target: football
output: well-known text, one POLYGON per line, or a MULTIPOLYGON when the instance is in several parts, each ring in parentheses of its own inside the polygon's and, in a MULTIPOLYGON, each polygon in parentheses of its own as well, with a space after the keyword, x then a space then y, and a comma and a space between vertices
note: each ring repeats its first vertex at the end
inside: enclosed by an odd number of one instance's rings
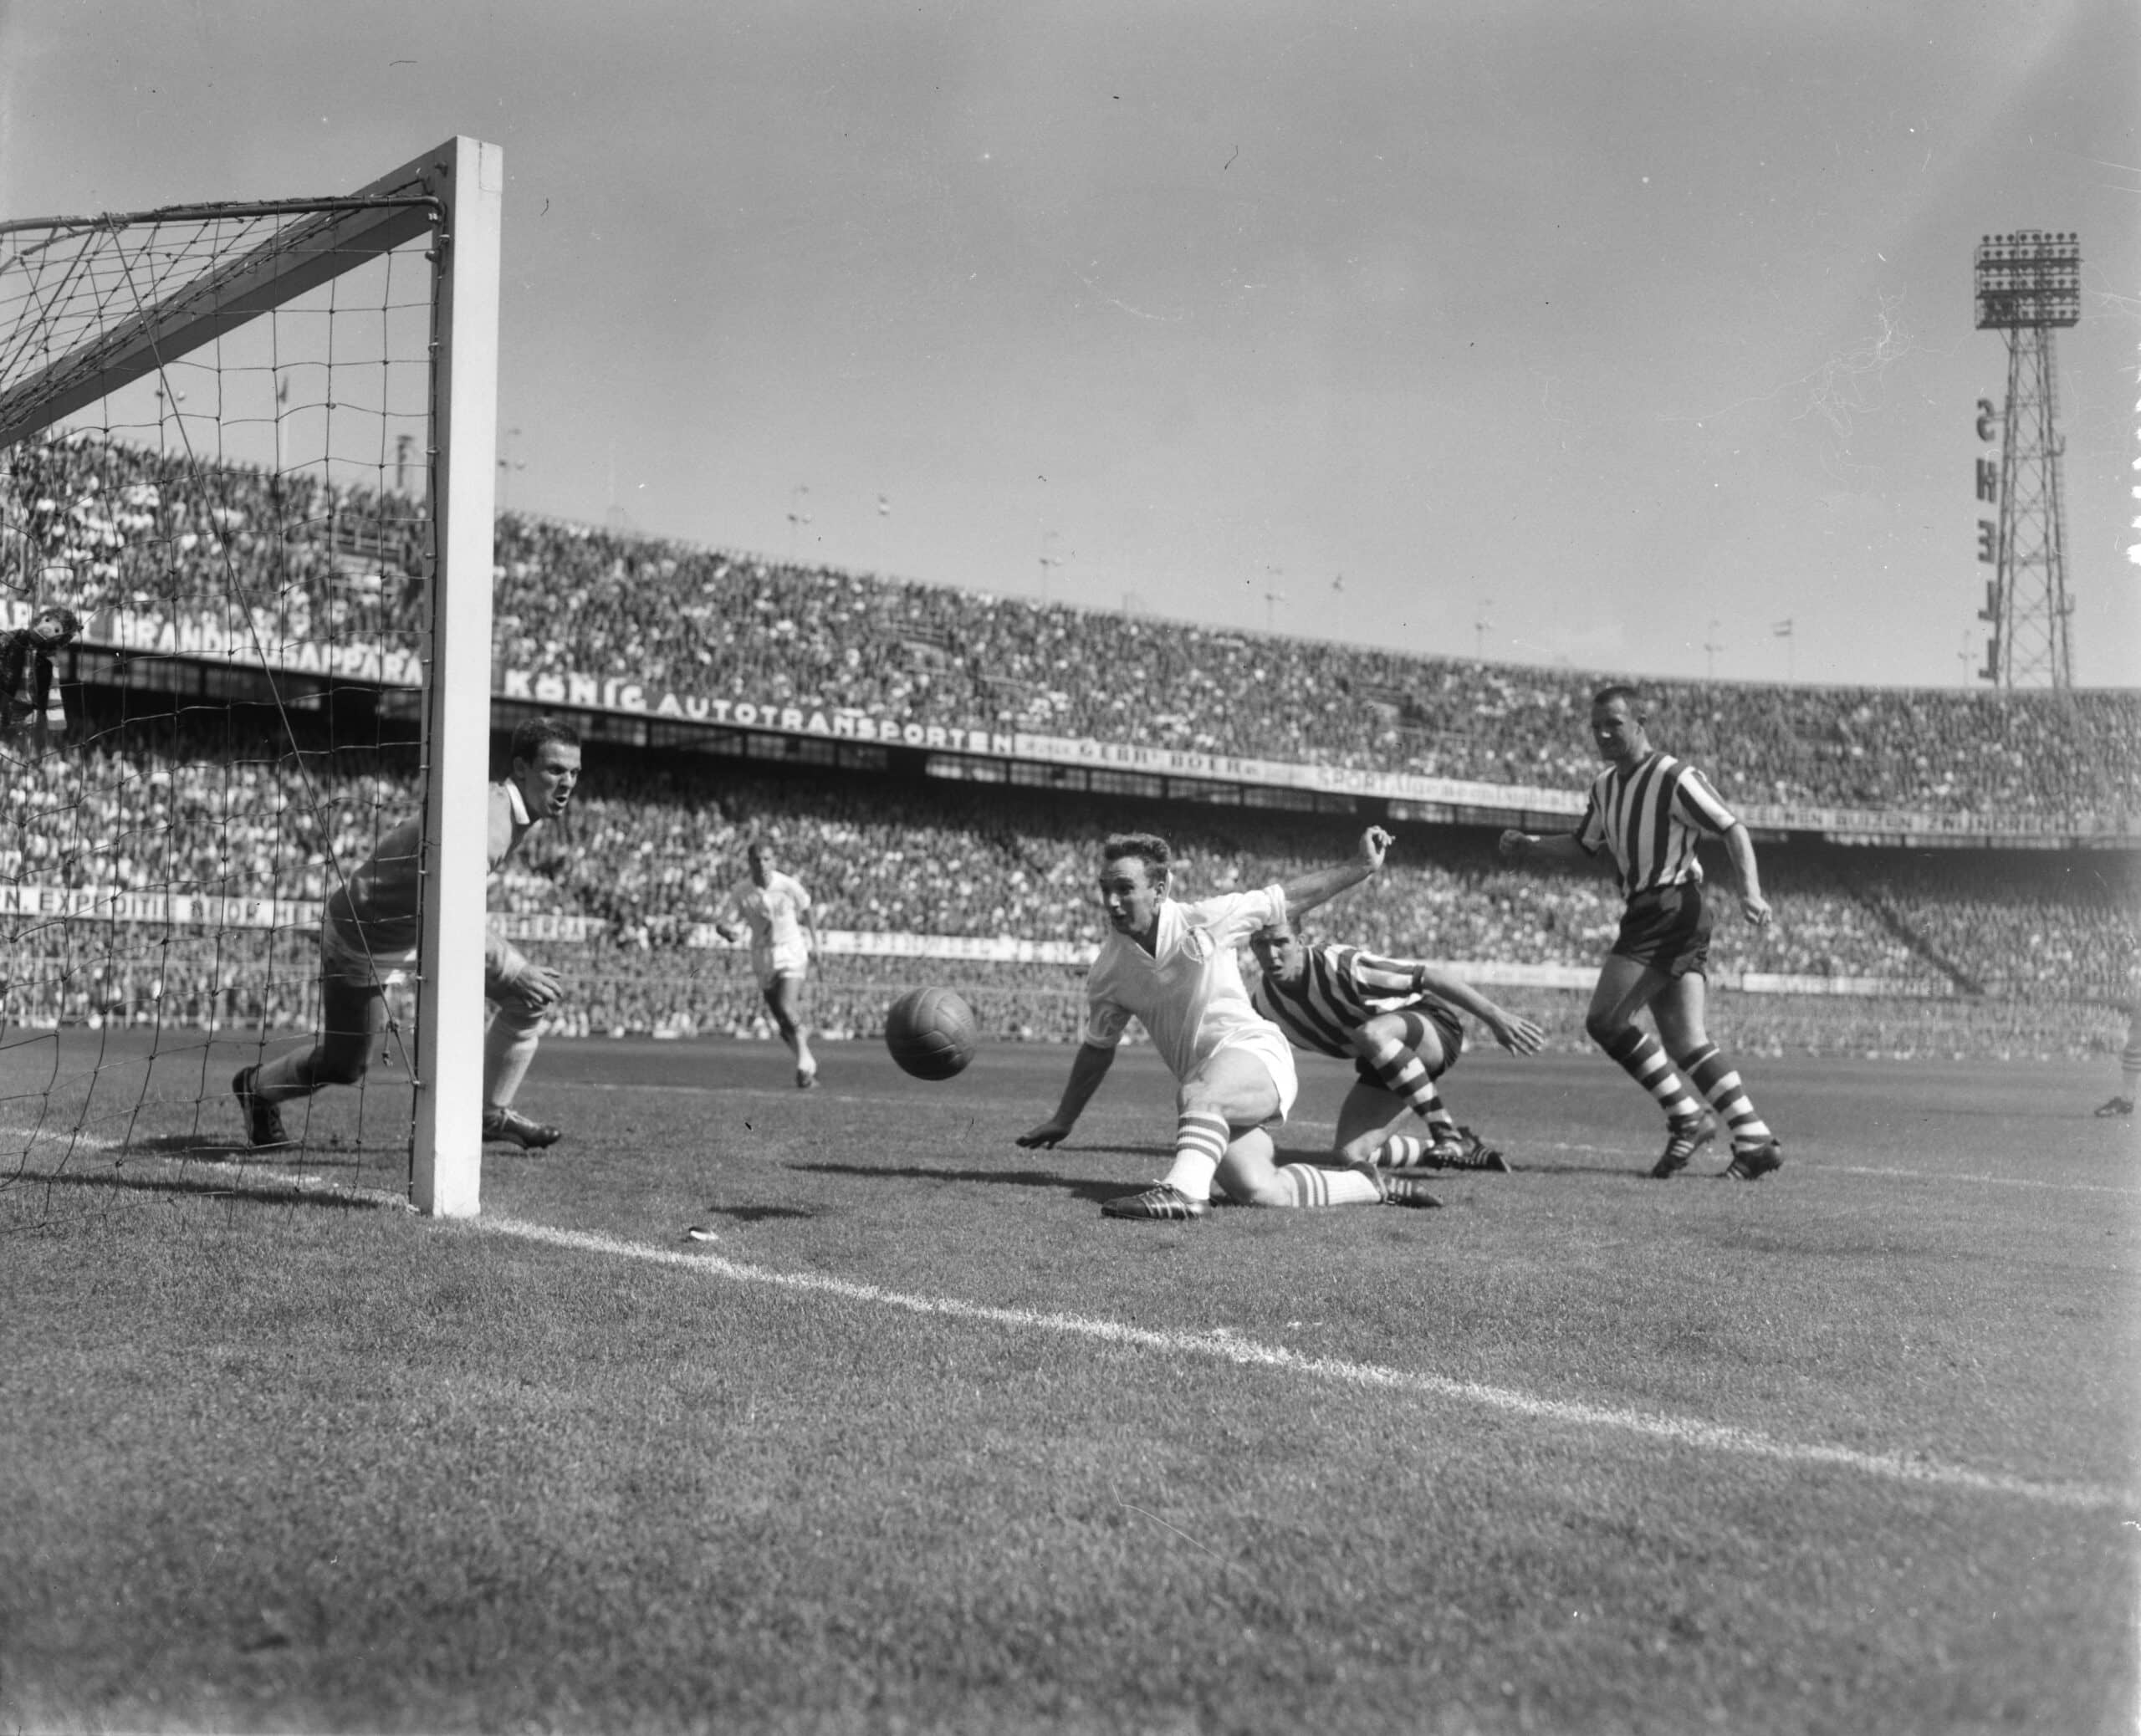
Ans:
POLYGON ((933 1080, 948 1080, 965 1069, 973 1057, 978 1031, 972 1010, 960 996, 948 988, 932 987, 912 990, 898 998, 887 1014, 885 1033, 887 1047, 895 1062, 911 1076, 933 1080))

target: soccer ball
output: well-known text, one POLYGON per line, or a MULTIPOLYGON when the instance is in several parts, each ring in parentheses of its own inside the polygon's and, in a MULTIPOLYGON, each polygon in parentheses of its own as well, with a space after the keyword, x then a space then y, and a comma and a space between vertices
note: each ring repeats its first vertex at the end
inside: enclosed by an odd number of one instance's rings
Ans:
POLYGON ((932 987, 912 990, 897 1000, 887 1014, 885 1033, 887 1047, 895 1062, 910 1075, 929 1080, 948 1080, 964 1070, 973 1058, 978 1037, 974 1016, 964 1000, 948 988, 932 987))

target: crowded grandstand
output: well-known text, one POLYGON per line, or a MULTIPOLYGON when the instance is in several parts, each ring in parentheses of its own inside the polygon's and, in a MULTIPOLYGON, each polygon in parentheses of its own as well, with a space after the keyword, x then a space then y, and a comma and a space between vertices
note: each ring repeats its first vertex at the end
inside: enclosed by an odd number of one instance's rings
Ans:
MULTIPOLYGON (((979 594, 507 513, 497 521, 493 691, 500 728, 539 710, 574 717, 587 736, 587 774, 572 811, 511 865, 492 908, 574 985, 559 1030, 686 1037, 771 1034, 746 968, 711 924, 752 836, 776 836, 784 864, 815 891, 824 939, 811 1021, 831 1037, 874 1034, 893 995, 919 979, 956 983, 997 1039, 1066 1041, 1077 1031, 1081 973, 1103 928, 1091 890, 1094 840, 1130 823, 1168 834, 1198 895, 1285 880, 1372 820, 1398 837, 1387 874, 1326 917, 1333 937, 1450 962, 1581 1047, 1580 997, 1619 912, 1608 881, 1510 865, 1494 853, 1495 828, 1520 819, 1567 830, 1595 763, 1583 725, 1591 692, 1617 672, 1521 667, 1233 631, 979 594)), ((0 882, 12 897, 8 1017, 15 1024, 142 1022, 252 1031, 301 1027, 311 1014, 309 934, 321 899, 418 797, 413 751, 422 507, 394 488, 342 488, 77 433, 17 451, 3 513, 14 627, 35 601, 70 605, 87 625, 61 659, 69 747, 18 758, 5 787, 0 882)), ((1700 765, 1757 832, 1774 929, 1720 923, 1713 966, 1740 1049, 1878 1054, 2081 1054, 2115 1049, 2132 975, 2141 784, 2141 693, 1938 691, 1651 681, 1656 740, 1700 765)))

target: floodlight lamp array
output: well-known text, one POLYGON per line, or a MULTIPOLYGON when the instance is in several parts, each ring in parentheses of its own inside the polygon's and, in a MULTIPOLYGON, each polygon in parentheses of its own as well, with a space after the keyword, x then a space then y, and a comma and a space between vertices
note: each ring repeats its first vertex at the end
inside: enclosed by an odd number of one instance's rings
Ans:
POLYGON ((2025 230, 1983 237, 1974 253, 1976 329, 2036 329, 2075 325, 2080 316, 2080 253, 2077 232, 2025 230))

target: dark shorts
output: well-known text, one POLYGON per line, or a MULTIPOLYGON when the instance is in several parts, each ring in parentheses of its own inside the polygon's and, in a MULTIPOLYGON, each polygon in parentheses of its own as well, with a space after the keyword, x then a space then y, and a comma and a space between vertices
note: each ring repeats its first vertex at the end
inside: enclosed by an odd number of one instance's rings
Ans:
POLYGON ((1611 952, 1675 978, 1689 974, 1704 974, 1713 921, 1700 883, 1690 882, 1640 891, 1630 899, 1611 952))
MULTIPOLYGON (((1454 1013, 1438 1003, 1409 1009, 1403 1015, 1408 1023, 1404 1040, 1408 1048, 1417 1050, 1428 1026, 1433 1026, 1442 1050, 1440 1060, 1430 1069, 1429 1078, 1439 1078, 1455 1063, 1464 1047, 1463 1029, 1454 1013)), ((1362 1083, 1379 1088, 1386 1088, 1365 1057, 1356 1061, 1357 1076, 1362 1083)))

